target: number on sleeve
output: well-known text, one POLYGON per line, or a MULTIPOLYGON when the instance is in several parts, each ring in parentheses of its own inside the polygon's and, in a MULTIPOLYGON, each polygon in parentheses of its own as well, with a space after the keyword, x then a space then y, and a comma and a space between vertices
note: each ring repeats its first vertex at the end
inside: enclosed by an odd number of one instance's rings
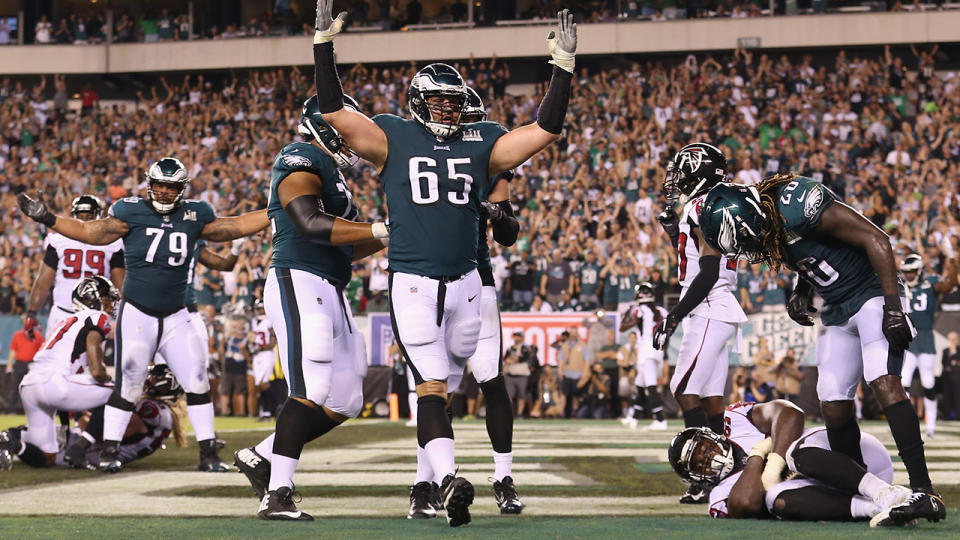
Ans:
POLYGON ((794 193, 788 193, 795 190, 799 185, 798 181, 794 180, 789 183, 784 189, 780 200, 785 206, 791 202, 794 193))
POLYGON ((83 254, 82 250, 74 249, 65 249, 63 255, 63 263, 65 267, 63 271, 63 276, 66 278, 73 279, 81 277, 83 264, 83 254))

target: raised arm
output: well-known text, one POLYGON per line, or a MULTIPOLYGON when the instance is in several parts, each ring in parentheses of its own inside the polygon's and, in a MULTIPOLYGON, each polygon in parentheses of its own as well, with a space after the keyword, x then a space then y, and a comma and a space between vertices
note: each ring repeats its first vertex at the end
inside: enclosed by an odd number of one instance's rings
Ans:
POLYGON ((559 138, 561 134, 570 96, 575 60, 575 53, 577 45, 577 30, 572 13, 565 9, 558 13, 558 29, 549 33, 547 37, 548 48, 553 58, 551 62, 554 66, 550 83, 538 110, 537 121, 511 131, 498 139, 490 153, 489 172, 493 175, 515 168, 559 138))
POLYGON ((866 253, 873 268, 879 278, 884 299, 884 310, 882 328, 884 335, 892 345, 902 350, 906 349, 913 336, 911 328, 902 310, 898 282, 898 269, 889 237, 878 227, 850 207, 840 202, 834 202, 823 211, 821 219, 815 230, 819 234, 831 237, 846 244, 863 249, 866 253))
POLYGON ((68 217, 56 215, 48 211, 42 193, 35 200, 24 193, 20 193, 17 197, 18 205, 21 211, 33 220, 44 225, 69 238, 93 245, 104 245, 109 244, 123 237, 129 230, 128 224, 111 216, 106 218, 88 221, 83 221, 68 217))
POLYGON ((266 208, 237 216, 229 217, 220 217, 204 226, 201 232, 201 238, 216 242, 224 242, 251 235, 267 227, 269 223, 266 208))
POLYGON ((388 147, 387 138, 382 129, 366 116, 343 106, 343 92, 337 71, 333 45, 333 37, 340 32, 346 16, 346 12, 340 12, 335 19, 332 15, 333 0, 318 0, 316 14, 316 32, 313 45, 315 64, 315 80, 319 106, 324 119, 339 132, 345 141, 356 154, 381 169, 386 162, 388 147))
MULTIPOLYGON (((935 292, 939 294, 945 293, 953 289, 958 283, 956 258, 953 257, 946 259, 943 270, 943 279, 935 284, 933 287, 935 292)), ((949 243, 949 239, 945 241, 949 243)))
POLYGON ((373 223, 353 222, 325 213, 320 195, 323 181, 316 175, 305 171, 297 171, 284 178, 277 188, 278 196, 285 212, 300 235, 325 245, 350 245, 388 237, 388 229, 384 223, 373 223))

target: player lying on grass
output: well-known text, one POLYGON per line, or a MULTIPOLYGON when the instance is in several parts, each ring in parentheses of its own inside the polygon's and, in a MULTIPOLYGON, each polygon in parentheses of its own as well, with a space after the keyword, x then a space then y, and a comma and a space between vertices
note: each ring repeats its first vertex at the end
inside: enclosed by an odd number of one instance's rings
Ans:
POLYGON ((938 498, 900 486, 893 485, 893 464, 885 448, 873 435, 862 433, 860 445, 866 468, 862 467, 844 454, 831 450, 825 428, 804 429, 804 413, 786 400, 775 400, 764 404, 734 403, 724 413, 724 436, 705 428, 688 428, 678 434, 669 445, 668 458, 675 471, 687 483, 701 482, 713 486, 709 502, 709 515, 716 518, 758 518, 772 516, 780 519, 840 521, 870 519, 870 526, 890 526, 911 524, 921 517, 935 522, 945 518, 945 508, 938 498))

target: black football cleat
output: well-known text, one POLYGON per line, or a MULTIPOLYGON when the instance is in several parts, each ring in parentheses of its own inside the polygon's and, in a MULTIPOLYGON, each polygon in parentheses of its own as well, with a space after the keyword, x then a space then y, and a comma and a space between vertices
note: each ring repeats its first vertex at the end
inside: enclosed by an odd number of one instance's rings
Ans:
POLYGON ((493 481, 493 487, 494 495, 501 514, 520 514, 524 508, 524 506, 520 499, 511 476, 506 476, 500 481, 493 481))
POLYGON ((234 453, 234 464, 240 472, 244 474, 250 483, 258 499, 262 500, 268 489, 269 482, 271 471, 271 464, 254 450, 256 449, 252 447, 239 450, 234 453))
POLYGON ((74 468, 90 468, 86 455, 88 450, 92 443, 83 436, 76 437, 64 453, 64 462, 74 468))
POLYGON ((290 487, 283 486, 274 491, 268 491, 261 501, 257 515, 260 519, 269 520, 306 521, 312 521, 315 519, 310 515, 297 509, 296 505, 293 500, 293 492, 290 487))
POLYGON ((946 519, 946 508, 942 499, 938 496, 922 492, 915 492, 903 502, 903 503, 890 509, 889 512, 891 518, 897 521, 904 522, 912 520, 926 519, 927 521, 936 522, 946 519))
POLYGON ((451 527, 457 527, 470 523, 471 519, 469 508, 474 499, 474 487, 469 481, 462 477, 456 477, 452 474, 448 474, 443 480, 441 486, 441 490, 443 505, 445 509, 448 523, 451 527))
POLYGON ((111 473, 116 473, 121 472, 122 464, 119 458, 119 442, 115 441, 105 441, 100 454, 97 470, 102 472, 111 473))
POLYGON ((431 482, 430 502, 437 513, 443 510, 442 498, 442 494, 439 485, 435 482, 431 482))
POLYGON ((688 491, 680 498, 679 502, 682 504, 705 504, 709 502, 710 487, 699 483, 690 484, 688 491))
POLYGON ((202 472, 227 472, 231 470, 229 466, 221 460, 218 454, 218 447, 214 438, 206 440, 199 441, 200 450, 199 453, 199 461, 197 469, 202 472))
POLYGON ((437 517, 437 510, 434 503, 433 483, 424 481, 417 483, 409 488, 410 492, 410 504, 407 519, 430 519, 437 517))
MULTIPOLYGON (((13 469, 13 457, 18 449, 15 445, 11 435, 8 431, 0 432, 0 470, 9 471, 13 469)), ((18 441, 16 446, 19 446, 18 441)))

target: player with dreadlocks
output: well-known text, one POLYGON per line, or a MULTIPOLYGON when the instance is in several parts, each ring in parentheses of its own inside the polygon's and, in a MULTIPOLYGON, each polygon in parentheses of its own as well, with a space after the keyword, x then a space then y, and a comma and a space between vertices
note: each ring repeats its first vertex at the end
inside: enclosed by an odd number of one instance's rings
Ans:
POLYGON ((704 240, 726 256, 768 263, 774 268, 785 265, 800 275, 787 305, 788 315, 800 325, 813 326, 812 294, 814 290, 825 300, 821 319, 824 326, 817 349, 818 392, 831 448, 844 453, 862 465, 860 433, 854 414, 854 398, 861 374, 872 387, 887 419, 902 460, 907 469, 913 491, 934 494, 925 459, 918 419, 900 381, 904 352, 916 333, 903 310, 902 290, 889 238, 884 232, 842 201, 828 188, 809 178, 791 174, 768 177, 757 188, 721 183, 709 192, 700 215, 704 240))

